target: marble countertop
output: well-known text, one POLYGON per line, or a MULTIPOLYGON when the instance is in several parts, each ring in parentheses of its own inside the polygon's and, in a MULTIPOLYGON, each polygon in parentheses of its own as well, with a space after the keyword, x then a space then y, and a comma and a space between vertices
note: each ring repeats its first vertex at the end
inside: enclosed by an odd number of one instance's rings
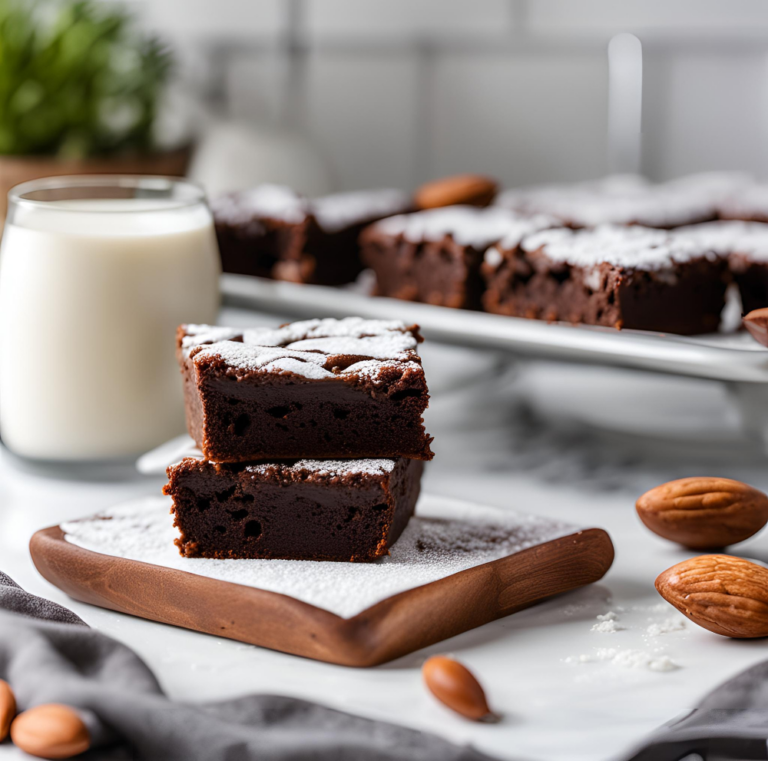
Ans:
MULTIPOLYGON (((711 687, 768 656, 767 642, 727 640, 693 626, 662 601, 652 586, 657 574, 691 555, 647 532, 635 516, 634 501, 643 491, 671 478, 693 475, 716 475, 737 478, 768 491, 768 470, 759 447, 742 438, 721 386, 707 382, 664 379, 623 371, 551 365, 513 366, 501 357, 438 346, 424 347, 424 358, 434 397, 427 417, 437 456, 427 469, 424 488, 429 492, 606 528, 616 545, 616 563, 602 581, 377 668, 353 669, 320 663, 125 616, 72 601, 37 575, 26 550, 30 535, 39 528, 89 514, 119 502, 159 491, 163 479, 141 476, 128 466, 105 467, 95 474, 70 469, 40 470, 0 451, 0 567, 28 590, 71 607, 89 624, 133 647, 154 669, 169 696, 183 700, 215 700, 258 691, 299 696, 351 712, 430 731, 504 759, 598 761, 615 758, 660 725, 689 710, 711 687), (474 671, 503 720, 497 725, 474 725, 446 711, 422 686, 419 668, 429 654, 451 653, 474 671), (592 629, 603 620, 614 620, 613 633, 592 629), (669 422, 678 410, 682 418, 678 427, 669 422)), ((732 549, 732 553, 768 562, 768 531, 732 549)), ((239 324, 257 321, 252 314, 227 309, 222 321, 239 324)), ((23 757, 9 745, 1 747, 0 759, 23 757)))

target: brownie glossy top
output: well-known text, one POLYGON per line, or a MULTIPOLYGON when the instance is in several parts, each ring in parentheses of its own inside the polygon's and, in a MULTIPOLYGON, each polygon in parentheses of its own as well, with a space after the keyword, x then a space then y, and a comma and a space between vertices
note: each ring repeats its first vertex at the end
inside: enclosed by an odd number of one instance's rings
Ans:
POLYGON ((260 328, 241 330, 205 325, 184 325, 179 328, 178 341, 182 355, 194 362, 214 361, 231 370, 239 377, 244 375, 292 373, 308 380, 323 380, 336 377, 362 377, 374 380, 393 367, 402 370, 414 369, 421 371, 421 360, 416 351, 417 344, 422 340, 417 326, 408 326, 398 321, 369 320, 354 317, 342 319, 317 319, 287 324, 276 329, 260 328))

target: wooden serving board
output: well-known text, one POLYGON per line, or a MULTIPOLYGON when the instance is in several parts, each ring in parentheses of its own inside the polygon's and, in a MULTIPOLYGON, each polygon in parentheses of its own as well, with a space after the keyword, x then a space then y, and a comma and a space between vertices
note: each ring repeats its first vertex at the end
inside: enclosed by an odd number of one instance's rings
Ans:
POLYGON ((603 577, 613 562, 614 548, 606 531, 594 528, 580 530, 399 593, 377 603, 348 619, 290 596, 149 563, 94 552, 67 541, 59 525, 38 531, 31 539, 30 552, 37 569, 45 578, 75 599, 112 610, 305 657, 353 667, 367 667, 381 664, 523 609, 543 599, 593 583, 603 577))

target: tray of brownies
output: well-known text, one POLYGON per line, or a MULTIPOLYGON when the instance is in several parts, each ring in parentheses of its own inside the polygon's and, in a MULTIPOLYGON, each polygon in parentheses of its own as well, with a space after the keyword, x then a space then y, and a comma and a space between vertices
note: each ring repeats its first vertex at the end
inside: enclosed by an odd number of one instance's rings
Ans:
POLYGON ((430 396, 418 348, 421 337, 417 325, 353 317, 342 319, 314 319, 273 328, 232 329, 200 324, 179 327, 177 350, 185 396, 188 433, 198 449, 169 466, 164 494, 112 507, 95 516, 45 529, 32 536, 30 552, 40 574, 78 600, 146 618, 329 662, 363 667, 382 663, 532 605, 545 598, 595 582, 605 574, 613 561, 613 547, 606 531, 508 510, 496 509, 420 493, 423 464, 433 457, 422 417, 430 396))
POLYGON ((735 381, 768 382, 768 354, 740 325, 742 315, 768 306, 768 188, 741 174, 711 173, 655 184, 635 176, 614 176, 590 182, 499 191, 492 179, 476 176, 446 178, 424 185, 411 195, 390 189, 346 193, 308 200, 286 188, 268 185, 212 200, 223 267, 222 289, 228 301, 294 317, 360 315, 374 319, 402 319, 419 323, 426 337, 453 343, 513 351, 517 354, 611 364, 735 381))

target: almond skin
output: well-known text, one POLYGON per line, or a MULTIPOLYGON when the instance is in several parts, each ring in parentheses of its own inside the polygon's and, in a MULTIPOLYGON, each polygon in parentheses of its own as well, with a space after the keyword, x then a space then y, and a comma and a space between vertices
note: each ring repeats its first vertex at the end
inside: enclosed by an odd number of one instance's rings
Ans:
POLYGON ((689 548, 698 550, 715 549, 743 541, 756 533, 768 522, 768 497, 762 492, 741 482, 723 478, 700 477, 682 479, 666 483, 651 490, 639 498, 636 504, 637 513, 644 524, 654 533, 689 548))
POLYGON ((16 715, 17 707, 14 693, 8 683, 0 679, 0 743, 7 738, 12 721, 16 715))
POLYGON ((762 308, 751 311, 743 317, 743 323, 745 327, 756 341, 764 346, 768 347, 768 308, 762 308))
POLYGON ((414 193, 414 203, 417 208, 422 210, 457 205, 488 206, 496 195, 498 187, 495 181, 487 177, 476 175, 466 174, 442 178, 424 184, 414 193))
POLYGON ((768 569, 741 558, 725 555, 703 555, 680 563, 663 572, 656 580, 655 586, 661 596, 695 623, 717 634, 735 638, 756 638, 768 636, 768 569))
POLYGON ((465 666, 450 658, 443 656, 435 656, 428 659, 422 667, 422 674, 427 687, 438 700, 452 710, 469 719, 476 721, 493 721, 497 719, 489 708, 483 689, 475 677, 465 666))
POLYGON ((67 759, 85 752, 90 747, 90 738, 88 730, 79 714, 71 707, 60 704, 43 704, 30 709, 17 716, 11 726, 11 739, 16 746, 30 755, 47 759, 67 759))

